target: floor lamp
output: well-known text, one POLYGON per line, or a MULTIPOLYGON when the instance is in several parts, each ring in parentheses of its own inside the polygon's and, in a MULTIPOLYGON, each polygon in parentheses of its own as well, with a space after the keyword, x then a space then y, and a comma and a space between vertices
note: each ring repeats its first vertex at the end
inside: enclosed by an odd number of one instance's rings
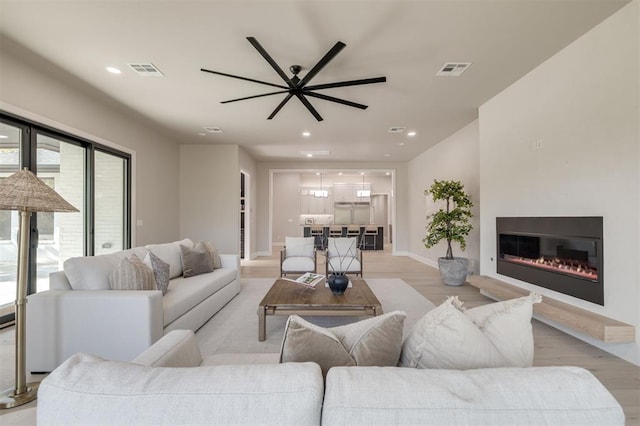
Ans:
POLYGON ((24 404, 36 399, 38 383, 26 383, 26 353, 25 348, 26 338, 25 329, 26 323, 27 283, 29 259, 30 219, 32 212, 77 212, 78 210, 70 204, 31 172, 25 168, 0 181, 0 210, 18 210, 20 216, 18 236, 18 256, 17 285, 15 307, 15 388, 4 391, 0 395, 0 409, 10 408, 24 404))

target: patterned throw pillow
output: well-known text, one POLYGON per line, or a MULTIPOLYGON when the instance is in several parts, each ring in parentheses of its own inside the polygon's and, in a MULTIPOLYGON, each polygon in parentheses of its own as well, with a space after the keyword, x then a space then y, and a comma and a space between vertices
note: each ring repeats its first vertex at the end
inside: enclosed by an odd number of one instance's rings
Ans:
POLYGON ((155 290, 156 286, 154 274, 151 268, 144 264, 136 254, 131 255, 122 259, 119 263, 116 269, 111 272, 109 276, 109 282, 112 290, 155 290))
POLYGON ((196 248, 190 248, 183 245, 180 245, 183 269, 183 275, 185 278, 205 273, 211 272, 214 270, 213 265, 213 261, 211 255, 207 249, 202 250, 197 244, 196 248))
POLYGON ((400 311, 395 311, 390 313, 343 326, 331 328, 325 328, 314 325, 296 315, 290 316, 286 324, 279 362, 315 362, 320 365, 324 376, 332 366, 396 366, 400 355, 403 333, 403 327, 406 314, 400 311))
POLYGON ((170 265, 161 259, 151 252, 148 252, 144 260, 145 265, 146 265, 152 269, 155 277, 156 288, 161 291, 164 296, 167 293, 170 279, 170 265))

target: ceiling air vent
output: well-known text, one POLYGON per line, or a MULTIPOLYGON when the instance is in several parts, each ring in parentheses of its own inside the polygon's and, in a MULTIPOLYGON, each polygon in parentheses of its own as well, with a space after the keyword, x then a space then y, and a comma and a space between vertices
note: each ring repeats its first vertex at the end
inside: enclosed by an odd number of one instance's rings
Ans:
POLYGON ((392 127, 387 131, 390 133, 403 133, 406 129, 406 127, 392 127))
POLYGON ((205 130, 210 133, 223 133, 223 130, 219 127, 204 127, 205 130))
POLYGON ((464 71, 470 67, 471 63, 469 62, 447 62, 436 74, 436 76, 457 77, 461 75, 464 71))
POLYGON ((151 63, 129 63, 128 66, 132 69, 139 75, 147 77, 164 77, 163 73, 154 65, 151 63))

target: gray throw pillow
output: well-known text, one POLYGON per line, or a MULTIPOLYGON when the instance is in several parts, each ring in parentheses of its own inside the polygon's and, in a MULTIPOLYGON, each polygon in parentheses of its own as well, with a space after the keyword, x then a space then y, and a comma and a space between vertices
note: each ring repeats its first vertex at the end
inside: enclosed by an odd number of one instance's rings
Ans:
POLYGON ((137 255, 131 253, 130 257, 122 258, 115 270, 112 271, 109 276, 109 282, 112 290, 156 290, 155 278, 153 271, 139 259, 137 255))
POLYGON ((164 296, 167 293, 170 279, 170 265, 151 252, 148 252, 144 260, 145 265, 146 265, 152 269, 155 277, 156 288, 161 291, 164 296))
POLYGON ((395 311, 390 313, 338 327, 330 328, 325 328, 314 325, 296 315, 290 316, 286 324, 279 362, 315 362, 319 364, 324 376, 332 366, 396 366, 399 360, 402 346, 403 328, 406 313, 399 311, 395 311))
POLYGON ((214 271, 212 258, 208 250, 200 250, 196 248, 190 248, 183 245, 180 245, 183 269, 183 274, 184 278, 214 271))

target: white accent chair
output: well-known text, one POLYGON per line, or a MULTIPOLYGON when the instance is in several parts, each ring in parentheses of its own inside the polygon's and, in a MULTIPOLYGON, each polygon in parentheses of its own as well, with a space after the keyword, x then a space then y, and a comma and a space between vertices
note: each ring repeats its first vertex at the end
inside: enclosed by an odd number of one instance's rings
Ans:
POLYGON ((314 241, 315 237, 285 237, 285 246, 281 252, 280 261, 280 276, 285 276, 288 274, 303 274, 307 272, 316 272, 317 256, 314 241))
POLYGON ((328 238, 326 257, 326 275, 336 272, 359 275, 362 276, 362 252, 358 247, 357 238, 342 237, 340 238, 328 238))

